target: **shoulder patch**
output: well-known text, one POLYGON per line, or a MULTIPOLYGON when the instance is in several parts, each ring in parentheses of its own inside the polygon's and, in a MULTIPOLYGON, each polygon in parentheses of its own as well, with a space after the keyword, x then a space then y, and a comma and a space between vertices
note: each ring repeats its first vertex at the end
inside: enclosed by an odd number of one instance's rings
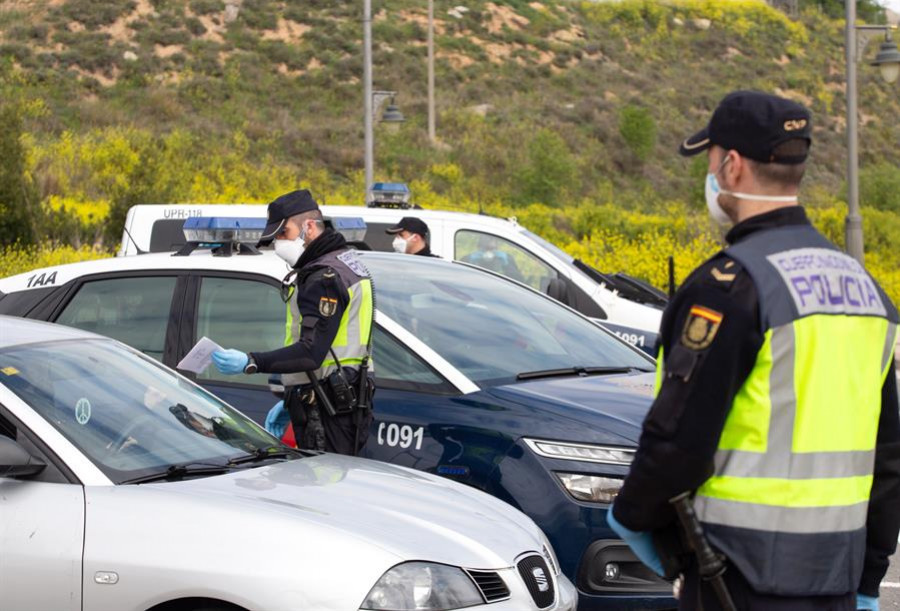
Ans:
POLYGON ((690 310, 682 331, 680 343, 686 347, 697 351, 706 349, 713 341, 724 318, 721 313, 695 304, 690 310))
POLYGON ((359 276, 369 278, 370 274, 366 267, 358 258, 353 251, 347 251, 337 256, 337 259, 343 263, 354 273, 359 276))
POLYGON ((324 296, 319 299, 319 312, 322 317, 328 318, 334 315, 337 309, 338 300, 337 299, 324 296))

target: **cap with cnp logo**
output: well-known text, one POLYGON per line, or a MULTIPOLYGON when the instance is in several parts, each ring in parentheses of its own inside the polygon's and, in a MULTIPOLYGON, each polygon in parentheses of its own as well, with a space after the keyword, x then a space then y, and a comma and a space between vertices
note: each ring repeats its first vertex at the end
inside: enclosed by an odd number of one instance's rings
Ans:
POLYGON ((262 246, 270 244, 282 229, 287 219, 295 215, 319 209, 318 205, 308 190, 303 189, 290 192, 277 198, 268 205, 267 212, 267 222, 262 235, 257 245, 262 246))
POLYGON ((427 224, 419 218, 413 217, 403 217, 396 225, 391 227, 386 230, 386 234, 398 234, 405 230, 409 232, 418 234, 424 237, 428 236, 429 230, 427 224))
POLYGON ((716 108, 708 125, 699 132, 684 141, 679 148, 680 155, 692 156, 708 149, 715 144, 727 150, 734 150, 744 157, 763 163, 798 164, 806 160, 808 153, 808 145, 802 153, 778 154, 776 150, 778 146, 790 140, 801 139, 811 145, 811 114, 804 106, 777 96, 754 91, 737 91, 726 96, 716 108))

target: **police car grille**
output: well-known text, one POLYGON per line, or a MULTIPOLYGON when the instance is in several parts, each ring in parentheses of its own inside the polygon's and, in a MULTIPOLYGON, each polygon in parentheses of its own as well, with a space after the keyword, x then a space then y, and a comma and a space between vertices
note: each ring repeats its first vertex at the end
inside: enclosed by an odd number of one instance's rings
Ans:
POLYGON ((487 571, 483 571, 469 570, 468 573, 475 583, 487 603, 495 602, 506 599, 511 595, 508 588, 499 574, 495 572, 487 571))
POLYGON ((539 555, 532 555, 523 559, 518 563, 517 568, 535 603, 539 608, 543 609, 551 606, 555 599, 555 590, 551 572, 544 558, 539 555))

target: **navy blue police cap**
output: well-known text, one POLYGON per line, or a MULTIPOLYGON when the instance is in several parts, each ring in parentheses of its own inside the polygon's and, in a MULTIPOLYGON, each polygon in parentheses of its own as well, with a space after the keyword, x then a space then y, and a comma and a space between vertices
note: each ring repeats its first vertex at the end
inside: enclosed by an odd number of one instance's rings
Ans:
POLYGON ((398 234, 405 230, 411 233, 419 234, 423 237, 428 237, 429 231, 427 224, 419 218, 413 217, 403 217, 397 224, 385 230, 388 235, 398 234))
POLYGON ((290 192, 279 197, 268 204, 267 213, 267 223, 257 246, 264 246, 270 244, 282 229, 287 219, 296 215, 319 209, 318 205, 308 190, 304 189, 290 192))
POLYGON ((678 149, 682 156, 693 156, 716 145, 728 150, 735 150, 742 156, 763 163, 798 164, 806 160, 811 139, 811 114, 804 106, 781 97, 756 91, 737 91, 729 94, 720 102, 707 126, 683 142, 678 149), (798 139, 807 141, 807 145, 802 153, 780 154, 775 150, 785 142, 798 139))

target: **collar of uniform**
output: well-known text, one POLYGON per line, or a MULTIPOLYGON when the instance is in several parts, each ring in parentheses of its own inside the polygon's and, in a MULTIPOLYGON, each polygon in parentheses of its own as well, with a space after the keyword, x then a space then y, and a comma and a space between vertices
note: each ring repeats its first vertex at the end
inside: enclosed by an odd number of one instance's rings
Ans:
POLYGON ((346 241, 342 235, 330 228, 326 228, 323 233, 310 243, 306 248, 295 266, 295 269, 301 269, 309 263, 330 252, 341 249, 346 248, 346 241))
POLYGON ((432 256, 431 249, 430 251, 430 246, 426 244, 424 248, 421 250, 415 253, 416 255, 423 256, 432 256))
POLYGON ((729 244, 737 243, 753 233, 763 230, 786 226, 811 224, 804 209, 800 206, 787 206, 749 218, 734 226, 724 237, 729 244))

